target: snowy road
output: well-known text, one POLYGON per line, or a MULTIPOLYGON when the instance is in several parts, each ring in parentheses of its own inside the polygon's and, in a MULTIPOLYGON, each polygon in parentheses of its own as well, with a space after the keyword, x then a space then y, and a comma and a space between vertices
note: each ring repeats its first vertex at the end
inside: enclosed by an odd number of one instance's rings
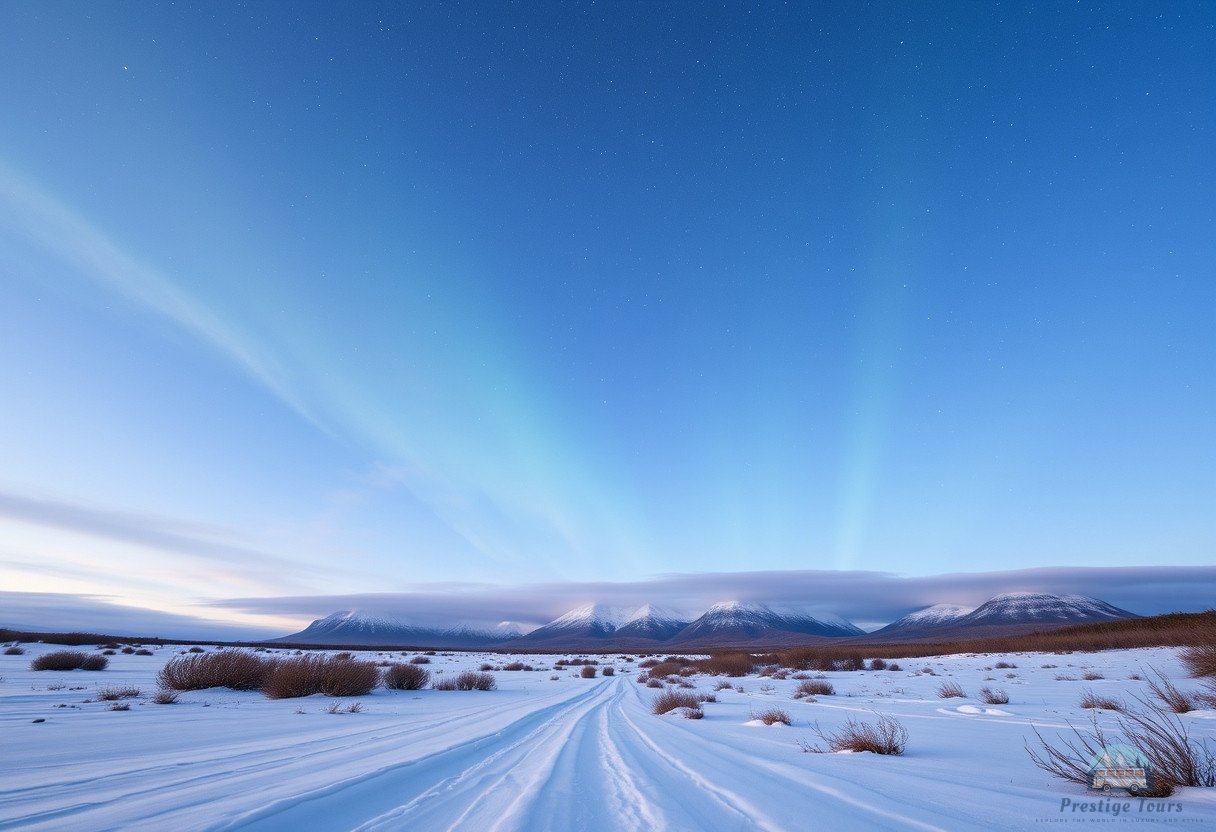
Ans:
MULTIPOLYGON (((564 830, 908 830, 1023 829, 1060 817, 1060 796, 1086 799, 1085 790, 1053 780, 1031 766, 1021 745, 1033 723, 1047 730, 1079 715, 1058 706, 1078 692, 1042 670, 1019 688, 1013 704, 992 713, 925 695, 935 677, 908 674, 833 674, 839 693, 810 704, 791 700, 783 682, 740 678, 744 691, 722 690, 701 721, 649 713, 654 690, 638 684, 634 675, 580 679, 566 673, 497 673, 502 689, 495 692, 377 691, 362 699, 364 713, 328 714, 323 699, 268 701, 257 694, 215 690, 186 694, 177 706, 136 705, 123 714, 84 700, 90 690, 41 690, 46 674, 30 674, 15 688, 11 672, 0 701, 4 759, 0 764, 0 829, 61 830, 564 830), (814 738, 812 722, 833 728, 849 716, 868 717, 876 710, 898 716, 912 737, 903 757, 801 754, 796 741, 814 738), (763 704, 783 707, 793 716, 793 727, 749 725, 751 712, 763 704), (48 715, 46 723, 32 723, 31 714, 48 715)), ((1208 789, 1182 792, 1183 818, 1205 825, 1216 822, 1216 805, 1208 789)), ((106 684, 118 679, 148 686, 160 658, 106 672, 106 684)), ((970 685, 984 658, 949 657, 955 677, 970 685)), ((1135 667, 1151 650, 1092 657, 1108 664, 1118 658, 1135 667)), ((1201 736, 1212 736, 1216 721, 1199 714, 1190 722, 1201 736)), ((712 691, 717 679, 700 678, 701 692, 712 691)), ((455 670, 477 659, 447 658, 455 670)), ((77 672, 67 678, 85 685, 93 679, 77 672)))

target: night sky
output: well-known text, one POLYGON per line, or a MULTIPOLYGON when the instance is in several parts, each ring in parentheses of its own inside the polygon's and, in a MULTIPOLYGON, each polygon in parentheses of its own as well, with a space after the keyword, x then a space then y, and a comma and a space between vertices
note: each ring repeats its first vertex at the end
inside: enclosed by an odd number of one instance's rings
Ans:
POLYGON ((0 589, 91 596, 178 614, 215 599, 376 592, 486 584, 641 581, 660 574, 779 570, 860 570, 911 576, 1049 567, 1211 566, 1216 556, 1216 3, 1174 3, 406 4, 11 2, 0 5, 0 478, 0 589))

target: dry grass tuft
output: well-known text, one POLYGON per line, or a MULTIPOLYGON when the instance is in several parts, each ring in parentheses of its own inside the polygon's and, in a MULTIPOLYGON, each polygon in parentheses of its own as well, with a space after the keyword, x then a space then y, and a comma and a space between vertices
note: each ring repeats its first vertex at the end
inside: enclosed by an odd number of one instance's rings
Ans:
POLYGON ((163 705, 174 704, 178 702, 179 692, 170 689, 162 688, 155 693, 151 700, 153 704, 163 705))
POLYGON ((1003 689, 995 689, 987 687, 983 687, 980 691, 980 699, 985 703, 991 705, 999 705, 1008 704, 1009 700, 1008 694, 1003 689))
POLYGON ((850 717, 841 729, 831 733, 825 732, 816 726, 816 732, 826 747, 804 742, 798 743, 803 751, 813 753, 840 752, 868 752, 884 755, 901 755, 905 751, 908 737, 907 732, 903 725, 890 716, 880 715, 877 723, 865 723, 850 717))
POLYGON ((481 672, 465 671, 453 677, 437 681, 432 685, 433 690, 444 691, 491 691, 497 688, 496 681, 491 674, 481 672))
POLYGON ((1122 711, 1124 707, 1123 703, 1118 700, 1112 698, 1100 696, 1090 689, 1086 689, 1083 693, 1079 704, 1082 709, 1092 709, 1116 711, 1122 711))
POLYGON ((772 707, 759 712, 755 712, 751 715, 752 719, 758 720, 767 725, 771 725, 780 723, 788 726, 792 724, 790 716, 787 712, 779 708, 772 707))
POLYGON ((965 698, 966 694, 962 687, 957 682, 951 681, 941 683, 937 690, 938 697, 943 699, 954 698, 965 698))
POLYGON ((17 646, 10 646, 4 650, 4 655, 24 655, 25 651, 21 647, 17 646))
POLYGON ((97 693, 94 698, 99 701, 116 701, 133 698, 138 698, 141 692, 140 689, 132 686, 115 686, 100 689, 97 693))
POLYGON ((1158 680, 1148 679, 1148 686, 1150 693, 1158 699, 1166 709, 1178 714, 1187 713, 1196 709, 1196 702, 1187 694, 1180 690, 1174 685, 1162 674, 1158 674, 1158 680))
POLYGON ((823 680, 808 680, 800 683, 792 697, 796 699, 819 695, 831 695, 835 694, 834 687, 830 682, 823 680))
POLYGON ((657 695, 652 702, 652 713, 660 715, 678 708, 691 708, 700 709, 701 701, 696 695, 676 690, 669 690, 657 695))

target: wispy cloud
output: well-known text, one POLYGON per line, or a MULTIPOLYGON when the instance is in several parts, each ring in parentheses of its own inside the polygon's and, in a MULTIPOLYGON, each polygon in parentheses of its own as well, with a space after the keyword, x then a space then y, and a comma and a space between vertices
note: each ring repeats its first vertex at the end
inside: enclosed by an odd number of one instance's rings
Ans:
POLYGON ((139 608, 121 604, 111 597, 50 593, 0 591, 0 626, 21 630, 69 632, 73 631, 94 632, 103 634, 174 638, 205 638, 232 640, 267 637, 282 634, 263 627, 230 625, 203 618, 139 608))
POLYGON ((229 568, 248 568, 255 563, 258 570, 290 570, 295 573, 304 568, 301 563, 233 540, 235 532, 214 526, 144 514, 132 513, 65 501, 33 497, 0 491, 0 517, 82 535, 103 538, 131 545, 192 556, 217 562, 229 568))
POLYGON ((288 381, 290 374, 284 366, 251 338, 220 318, 215 312, 160 271, 125 251, 102 231, 37 186, 0 162, 0 223, 76 269, 79 274, 136 305, 164 317, 217 350, 283 402, 319 427, 324 427, 288 381))

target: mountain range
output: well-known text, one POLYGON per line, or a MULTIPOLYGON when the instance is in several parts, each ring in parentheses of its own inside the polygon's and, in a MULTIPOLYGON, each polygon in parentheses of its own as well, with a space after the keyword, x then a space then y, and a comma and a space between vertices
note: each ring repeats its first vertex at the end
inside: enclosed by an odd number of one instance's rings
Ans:
POLYGON ((696 617, 648 604, 635 608, 586 603, 529 632, 514 623, 459 622, 440 626, 420 623, 404 617, 377 616, 346 610, 318 619, 300 632, 275 640, 282 643, 417 647, 441 649, 500 649, 540 651, 589 651, 783 647, 834 640, 853 642, 948 640, 1001 633, 1012 633, 1080 623, 1138 617, 1134 614, 1088 596, 1019 592, 997 595, 976 608, 939 603, 910 613, 869 634, 846 620, 806 606, 748 601, 723 601, 696 617))

